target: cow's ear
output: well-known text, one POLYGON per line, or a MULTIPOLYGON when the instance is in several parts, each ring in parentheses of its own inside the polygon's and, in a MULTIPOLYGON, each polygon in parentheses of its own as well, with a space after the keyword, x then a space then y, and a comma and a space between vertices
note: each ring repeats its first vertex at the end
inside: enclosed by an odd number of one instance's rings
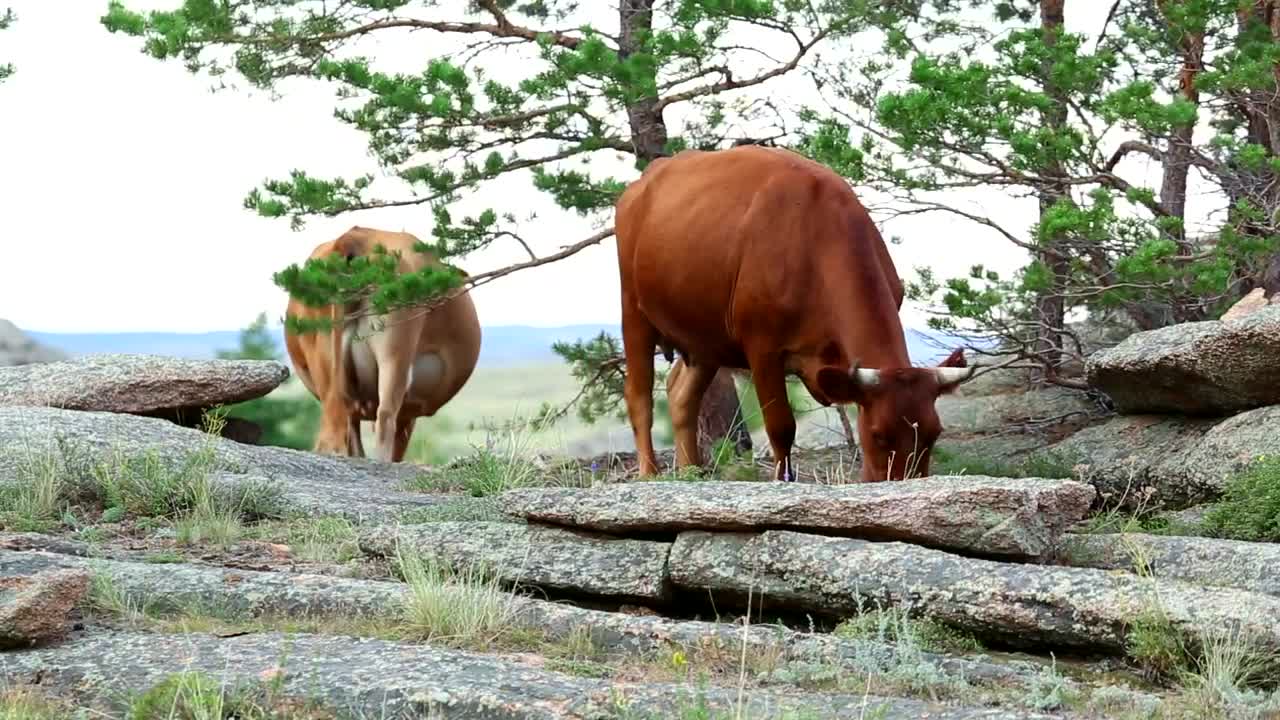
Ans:
POLYGON ((956 348, 938 367, 953 367, 962 368, 967 366, 967 362, 963 352, 963 348, 956 348))
POLYGON ((829 365, 819 369, 816 375, 816 382, 819 389, 830 401, 837 404, 865 403, 868 385, 874 384, 875 370, 859 370, 856 365, 852 368, 845 369, 829 365))

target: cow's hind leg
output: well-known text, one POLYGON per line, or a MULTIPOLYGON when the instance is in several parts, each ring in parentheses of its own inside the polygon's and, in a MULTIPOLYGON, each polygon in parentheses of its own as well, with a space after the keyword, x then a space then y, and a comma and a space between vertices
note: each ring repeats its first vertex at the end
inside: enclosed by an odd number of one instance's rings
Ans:
POLYGON ((703 461, 699 452, 698 437, 698 420, 704 395, 716 376, 718 368, 706 364, 690 365, 681 358, 672 369, 674 375, 668 389, 668 397, 675 442, 675 464, 677 468, 693 465, 701 465, 703 461))
POLYGON ((626 370, 624 393, 630 421, 633 431, 639 464, 639 475, 644 476, 656 475, 658 471, 652 441, 654 362, 654 353, 657 342, 657 332, 634 304, 630 303, 624 291, 622 328, 626 370))
POLYGON ((384 462, 393 462, 394 450, 400 415, 411 380, 413 353, 416 347, 415 342, 407 342, 397 337, 397 332, 416 340, 418 325, 410 323, 404 323, 398 326, 388 322, 387 330, 373 339, 378 365, 378 405, 374 422, 375 458, 384 462))
POLYGON ((752 377, 764 418, 765 427, 775 461, 774 480, 795 481, 795 469, 790 459, 796 432, 796 424, 787 394, 785 370, 780 359, 772 353, 762 353, 750 358, 752 377))
POLYGON ((399 416, 394 441, 394 446, 392 452, 392 462, 402 462, 410 442, 418 416, 415 412, 402 411, 399 416))

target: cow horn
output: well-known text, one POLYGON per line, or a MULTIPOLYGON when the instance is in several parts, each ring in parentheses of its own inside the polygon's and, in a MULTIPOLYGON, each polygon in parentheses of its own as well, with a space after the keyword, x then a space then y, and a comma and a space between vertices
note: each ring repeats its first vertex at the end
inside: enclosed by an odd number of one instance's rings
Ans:
POLYGON ((869 386, 876 386, 879 382, 879 370, 872 368, 862 368, 855 362, 849 372, 850 376, 858 385, 869 386))
POLYGON ((938 384, 943 386, 960 384, 971 379, 979 367, 978 365, 974 364, 967 367, 937 367, 933 368, 938 384))

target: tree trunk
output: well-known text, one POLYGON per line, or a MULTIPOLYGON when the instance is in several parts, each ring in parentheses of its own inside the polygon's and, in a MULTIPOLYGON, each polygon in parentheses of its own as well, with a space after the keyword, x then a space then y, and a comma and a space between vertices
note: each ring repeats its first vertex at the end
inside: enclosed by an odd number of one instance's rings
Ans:
MULTIPOLYGON (((1280 99, 1271 91, 1256 90, 1236 100, 1235 106, 1247 124, 1249 142, 1262 146, 1270 157, 1275 157, 1280 149, 1280 99)), ((1273 170, 1262 170, 1258 177, 1250 178, 1248 172, 1241 172, 1240 180, 1227 188, 1231 208, 1241 199, 1247 199, 1256 204, 1259 200, 1267 206, 1262 208, 1266 217, 1273 219, 1280 208, 1280 186, 1273 170)), ((1255 0, 1255 2, 1240 5, 1237 10, 1237 32, 1243 34, 1252 23, 1260 23, 1269 28, 1273 39, 1280 41, 1280 10, 1274 0, 1255 0)), ((1280 293, 1280 253, 1276 253, 1251 277, 1246 278, 1238 294, 1246 294, 1255 287, 1262 287, 1268 299, 1280 293)), ((1263 237, 1274 236, 1274 220, 1259 224, 1249 221, 1241 222, 1238 230, 1245 234, 1263 237)), ((1273 73, 1280 82, 1280 64, 1273 67, 1273 73)))
MULTIPOLYGON (((700 454, 704 461, 710 458, 710 452, 715 443, 731 434, 735 448, 740 452, 751 451, 752 441, 743 421, 741 406, 732 372, 722 368, 704 395, 698 420, 700 454)), ((667 129, 657 97, 634 100, 628 107, 628 116, 634 153, 642 165, 667 154, 667 129)), ((642 46, 645 37, 652 32, 652 11, 654 0, 619 0, 621 36, 619 42, 619 57, 624 60, 642 46)))
MULTIPOLYGON (((1062 354, 1062 331, 1065 325, 1065 300, 1062 290, 1069 267, 1069 260, 1062 248, 1063 237, 1044 239, 1038 258, 1050 273, 1051 279, 1049 286, 1042 291, 1036 303, 1035 314, 1036 322, 1034 352, 1043 368, 1041 381, 1056 377, 1062 354)), ((1043 36, 1046 45, 1056 44, 1058 35, 1064 27, 1064 0, 1041 0, 1040 6, 1043 36)), ((1067 106, 1059 91, 1054 88, 1051 80, 1050 69, 1047 65, 1042 69, 1042 80, 1046 93, 1055 100, 1053 106, 1042 114, 1045 127, 1059 129, 1065 126, 1067 119, 1067 106)), ((1039 207, 1041 220, 1051 207, 1067 195, 1066 185, 1056 185, 1039 191, 1039 207)), ((1064 172, 1059 162, 1051 161, 1044 171, 1046 177, 1064 177, 1064 172)))
MULTIPOLYGON (((1173 216, 1185 222, 1188 178, 1192 160, 1194 123, 1173 128, 1164 153, 1160 203, 1173 216)), ((1179 90, 1184 99, 1195 105, 1199 106, 1199 94, 1195 84, 1197 75, 1203 70, 1204 33, 1185 34, 1178 42, 1182 65, 1179 75, 1179 90)), ((1206 319, 1204 309, 1199 303, 1189 302, 1192 298, 1184 296, 1172 302, 1171 322, 1180 323, 1206 319)), ((1193 249, 1187 239, 1185 224, 1181 224, 1176 228, 1172 228, 1166 232, 1177 245, 1180 255, 1193 255, 1193 249)), ((1167 0, 1160 0, 1160 10, 1165 12, 1167 0)))

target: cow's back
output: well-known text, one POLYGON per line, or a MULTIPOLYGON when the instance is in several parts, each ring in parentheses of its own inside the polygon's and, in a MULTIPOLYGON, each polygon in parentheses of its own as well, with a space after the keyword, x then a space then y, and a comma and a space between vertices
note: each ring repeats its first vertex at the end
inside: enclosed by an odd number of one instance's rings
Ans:
MULTIPOLYGON (((863 210, 843 179, 826 168, 788 151, 755 146, 743 146, 719 152, 685 151, 654 164, 620 197, 615 225, 623 291, 632 293, 645 316, 668 341, 694 358, 702 352, 718 365, 744 367, 743 344, 748 335, 760 341, 786 342, 789 330, 811 324, 829 295, 831 274, 846 270, 865 241, 854 236, 853 226, 863 210)), ((872 271, 879 277, 878 261, 872 271)))

